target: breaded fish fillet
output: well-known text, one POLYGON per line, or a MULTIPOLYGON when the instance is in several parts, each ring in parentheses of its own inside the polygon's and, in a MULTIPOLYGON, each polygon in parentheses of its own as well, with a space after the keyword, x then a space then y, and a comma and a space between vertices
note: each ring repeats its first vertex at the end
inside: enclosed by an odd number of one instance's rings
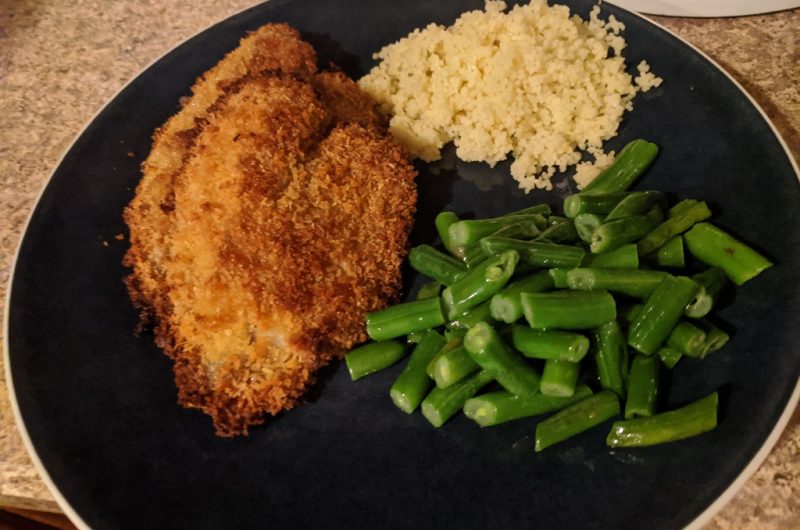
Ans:
POLYGON ((132 300, 155 325, 157 343, 173 358, 180 403, 209 413, 220 436, 242 434, 269 415, 293 407, 312 381, 315 371, 366 338, 363 315, 395 300, 401 288, 400 267, 405 255, 416 199, 415 174, 407 153, 387 135, 382 117, 374 111, 372 100, 342 73, 316 72, 314 50, 286 25, 267 25, 242 40, 241 46, 198 80, 182 110, 155 133, 152 151, 143 165, 143 177, 124 216, 130 230, 131 247, 124 260, 134 271, 126 280, 132 300))

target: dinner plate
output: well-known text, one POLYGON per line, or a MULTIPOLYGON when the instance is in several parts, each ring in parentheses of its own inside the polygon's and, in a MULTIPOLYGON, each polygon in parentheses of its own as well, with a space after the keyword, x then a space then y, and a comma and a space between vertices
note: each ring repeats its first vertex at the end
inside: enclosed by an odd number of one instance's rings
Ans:
MULTIPOLYGON (((134 335, 138 317, 123 288, 125 242, 114 237, 127 232, 120 215, 133 194, 152 131, 177 110, 194 79, 224 56, 250 30, 271 21, 288 21, 318 48, 321 65, 333 61, 355 78, 368 71, 379 48, 430 22, 450 23, 463 11, 483 6, 481 1, 359 2, 355 0, 275 0, 238 14, 186 41, 139 75, 98 114, 66 153, 39 199, 18 252, 7 308, 7 368, 19 423, 33 458, 63 508, 79 526, 98 528, 516 528, 676 528, 705 520, 768 452, 794 403, 800 365, 798 315, 800 311, 800 216, 795 215, 800 196, 796 168, 769 122, 742 90, 704 56, 674 36, 639 17, 604 3, 603 11, 625 22, 628 65, 645 59, 664 80, 662 87, 638 96, 609 147, 617 150, 632 138, 649 138, 661 147, 660 156, 637 186, 710 201, 717 223, 754 245, 778 264, 735 292, 735 300, 717 313, 733 337, 727 347, 703 361, 682 360, 668 377, 664 406, 672 409, 718 389, 721 397, 719 425, 713 432, 677 443, 634 450, 609 450, 604 443, 609 424, 593 429, 538 454, 533 451, 534 418, 482 430, 461 415, 436 430, 418 413, 409 416, 393 407, 387 391, 400 365, 353 384, 340 362, 325 369, 302 405, 235 439, 216 437, 206 415, 177 406, 170 360, 154 345, 152 334, 134 335)), ((483 217, 542 201, 557 205, 573 188, 568 179, 559 178, 554 192, 521 193, 509 175, 509 162, 494 166, 456 161, 450 148, 440 162, 418 165, 420 199, 413 243, 434 242, 433 217, 443 208, 483 217)), ((585 18, 594 1, 566 2, 585 18)), ((408 297, 423 281, 407 273, 408 297)))
POLYGON ((725 17, 744 16, 761 14, 800 7, 800 1, 796 0, 612 0, 612 3, 629 10, 656 15, 683 17, 725 17))

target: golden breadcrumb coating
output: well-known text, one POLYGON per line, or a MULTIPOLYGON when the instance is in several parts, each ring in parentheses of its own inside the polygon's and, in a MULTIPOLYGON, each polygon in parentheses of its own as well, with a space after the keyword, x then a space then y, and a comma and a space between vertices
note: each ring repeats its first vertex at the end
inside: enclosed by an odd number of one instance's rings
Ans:
POLYGON ((173 358, 180 403, 209 413, 219 435, 247 434, 249 427, 264 422, 264 417, 292 407, 313 381, 315 371, 365 339, 364 315, 395 300, 401 289, 400 267, 404 259, 416 201, 415 174, 407 153, 387 135, 384 122, 369 97, 351 80, 339 72, 316 72, 314 50, 285 24, 269 24, 243 39, 240 46, 197 81, 184 108, 155 133, 153 148, 143 167, 143 177, 124 216, 130 230, 131 247, 124 260, 134 271, 126 280, 132 300, 155 325, 157 343, 173 358))

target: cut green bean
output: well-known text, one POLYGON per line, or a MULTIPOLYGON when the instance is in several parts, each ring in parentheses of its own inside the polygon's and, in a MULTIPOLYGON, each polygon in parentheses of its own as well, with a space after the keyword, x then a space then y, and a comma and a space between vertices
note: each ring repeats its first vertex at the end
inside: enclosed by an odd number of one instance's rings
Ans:
POLYGON ((639 354, 632 359, 629 376, 627 398, 625 402, 624 419, 630 419, 636 417, 648 417, 654 415, 659 391, 659 366, 661 362, 658 357, 639 354))
POLYGON ((418 291, 416 296, 416 300, 422 300, 439 297, 442 286, 441 282, 433 281, 423 284, 418 291))
POLYGON ((637 302, 636 304, 624 305, 620 311, 623 322, 629 325, 638 317, 645 305, 637 302))
POLYGON ((564 199, 563 206, 565 216, 569 218, 575 218, 582 214, 592 214, 605 215, 612 211, 616 205, 628 195, 628 192, 620 192, 589 194, 575 194, 568 196, 564 199))
POLYGON ((345 355, 345 363, 351 378, 354 381, 373 373, 393 365, 403 357, 405 353, 405 346, 401 343, 394 341, 380 341, 366 344, 352 350, 345 355))
POLYGON ((700 318, 708 314, 715 304, 720 291, 728 282, 728 278, 724 270, 718 267, 712 267, 691 277, 698 283, 699 287, 694 299, 690 303, 685 310, 685 316, 692 318, 700 318))
MULTIPOLYGON (((558 218, 556 222, 550 225, 538 235, 537 240, 544 240, 555 243, 567 243, 572 242, 578 239, 578 236, 573 219, 565 218, 558 218)), ((551 220, 557 216, 551 216, 551 220)), ((510 237, 519 237, 517 236, 507 236, 510 237)))
POLYGON ((683 354, 679 351, 669 347, 665 346, 660 348, 657 353, 660 358, 662 362, 667 368, 672 369, 678 362, 682 358, 683 354))
POLYGON ((390 390, 390 396, 395 405, 406 413, 410 413, 414 411, 426 395, 433 383, 426 373, 427 366, 431 360, 446 342, 444 338, 434 330, 430 330, 413 351, 404 369, 393 384, 390 390))
POLYGON ((655 353, 667 338, 683 313, 685 308, 693 298, 698 288, 697 283, 687 277, 681 276, 676 277, 668 276, 661 283, 647 300, 639 315, 631 324, 628 331, 628 344, 638 351, 649 355, 655 353))
POLYGON ((521 293, 521 299, 524 316, 531 327, 537 329, 564 329, 569 330, 594 328, 612 320, 616 319, 616 306, 613 297, 606 291, 601 290, 593 291, 575 291, 563 290, 550 293, 521 293))
POLYGON ((620 413, 620 404, 617 395, 612 392, 604 390, 569 406, 543 421, 537 424, 535 436, 535 451, 539 452, 550 446, 565 440, 575 435, 598 425, 612 418, 620 413))
POLYGON ((772 266, 770 261, 753 249, 717 227, 709 223, 699 223, 686 233, 684 237, 688 250, 696 257, 708 265, 720 267, 724 270, 730 280, 737 285, 741 285, 759 274, 764 270, 772 266))
POLYGON ((478 323, 469 330, 464 340, 464 345, 468 353, 476 363, 491 374, 503 388, 516 395, 521 396, 531 395, 539 390, 540 374, 515 353, 511 351, 491 326, 485 323, 478 323))
POLYGON ((451 330, 463 330, 464 332, 479 322, 485 321, 491 324, 495 321, 491 314, 490 302, 484 302, 472 308, 471 308, 447 322, 446 327, 451 330))
POLYGON ((594 268, 622 268, 633 269, 639 267, 638 246, 633 243, 618 246, 613 250, 607 252, 595 254, 587 253, 581 263, 581 267, 594 268))
POLYGON ((430 379, 435 380, 435 365, 438 359, 446 353, 451 350, 462 347, 463 337, 453 338, 454 337, 449 337, 445 334, 445 343, 431 359, 426 367, 426 373, 430 379))
POLYGON ((547 271, 553 282, 553 286, 558 289, 564 289, 568 288, 567 276, 568 272, 573 269, 565 268, 552 268, 547 271))
POLYGON ((700 358, 704 358, 711 353, 721 349, 729 340, 729 335, 725 332, 706 320, 703 320, 698 323, 706 333, 706 338, 700 358))
POLYGON ((463 409, 465 416, 473 420, 482 427, 488 427, 519 419, 557 411, 592 395, 591 389, 584 384, 579 384, 571 397, 564 397, 547 396, 539 392, 527 397, 518 397, 506 391, 497 391, 473 397, 466 402, 463 409))
POLYGON ((697 223, 711 217, 711 212, 704 201, 701 201, 684 211, 668 219, 654 228, 637 242, 640 255, 645 256, 657 250, 669 240, 675 236, 683 233, 697 223))
POLYGON ((507 323, 511 323, 519 319, 523 316, 523 311, 520 296, 521 292, 542 292, 547 291, 553 288, 554 284, 553 280, 547 271, 541 271, 534 274, 510 283, 492 297, 490 301, 490 312, 493 319, 507 323))
MULTIPOLYGON (((549 216, 552 212, 552 211, 549 205, 544 203, 539 204, 535 205, 518 210, 506 213, 501 216, 502 217, 512 216, 531 215, 539 215, 544 221, 545 216, 549 216)), ((545 225, 541 225, 542 229, 545 225)))
POLYGON ((618 192, 627 190, 633 183, 650 165, 658 153, 658 145, 640 139, 635 139, 627 144, 619 153, 612 164, 581 190, 581 194, 618 192))
MULTIPOLYGON (((658 206, 652 208, 647 214, 631 216, 611 221, 605 222, 592 232, 590 250, 594 254, 611 251, 625 244, 636 241, 659 225, 663 218, 663 213, 658 206)), ((639 254, 644 255, 640 244, 639 245, 639 254)))
MULTIPOLYGON (((541 234, 535 222, 524 222, 506 226, 498 230, 491 235, 497 237, 505 237, 519 239, 526 239, 533 238, 541 234)), ((490 254, 486 252, 480 244, 480 240, 463 247, 463 262, 469 269, 485 260, 490 254)))
POLYGON ((420 300, 395 305, 379 311, 367 313, 366 318, 366 331, 370 338, 376 341, 381 341, 396 338, 417 331, 422 331, 439 326, 445 323, 445 319, 439 297, 430 299, 420 300))
POLYGON ((598 214, 588 213, 582 213, 575 218, 574 225, 579 238, 586 243, 591 243, 594 233, 604 222, 604 218, 598 214))
POLYGON ((567 272, 567 285, 570 289, 587 291, 601 289, 624 294, 636 298, 645 298, 649 296, 668 273, 662 271, 633 269, 607 268, 575 268, 567 272))
POLYGON ((452 244, 463 247, 479 240, 494 233, 500 229, 513 225, 523 223, 546 223, 544 217, 539 214, 530 214, 528 215, 508 215, 500 217, 486 219, 462 220, 454 223, 449 227, 448 232, 449 237, 452 244))
POLYGON ((534 329, 524 325, 513 325, 512 330, 512 339, 514 347, 524 355, 530 358, 562 361, 576 363, 582 360, 589 350, 590 342, 588 338, 578 333, 555 330, 542 330, 534 329))
POLYGON ((671 348, 676 350, 689 357, 693 357, 697 358, 702 357, 705 348, 706 340, 706 333, 701 329, 692 323, 687 321, 681 321, 676 325, 667 338, 666 345, 671 348))
POLYGON ((446 288, 441 295, 447 318, 451 320, 462 314, 467 310, 490 299, 496 293, 505 286, 513 274, 519 255, 514 250, 508 250, 493 256, 489 258, 469 271, 466 275, 446 288))
POLYGON ((423 331, 416 331, 408 334, 406 338, 407 344, 416 344, 420 342, 424 336, 426 334, 427 330, 423 331))
POLYGON ((566 267, 571 268, 579 265, 585 254, 584 250, 576 246, 532 241, 526 241, 508 238, 490 236, 482 239, 480 244, 488 254, 492 255, 511 250, 518 252, 521 261, 544 268, 566 267))
POLYGON ((550 396, 567 397, 572 396, 575 391, 580 373, 580 364, 567 361, 551 360, 546 361, 543 369, 540 384, 540 392, 544 395, 550 396))
POLYGON ((653 206, 657 206, 663 210, 666 205, 666 200, 663 193, 656 191, 643 191, 639 192, 631 192, 617 204, 613 210, 606 215, 605 222, 635 215, 642 215, 647 213, 653 206))
POLYGON ((462 346, 444 352, 435 359, 433 363, 433 376, 437 387, 442 388, 446 388, 479 370, 481 368, 472 359, 462 346))
POLYGON ((624 335, 618 323, 614 320, 600 326, 594 330, 595 354, 596 365, 601 387, 612 392, 621 397, 625 396, 626 381, 628 374, 628 352, 624 335))
POLYGON ((453 255, 460 258, 461 256, 461 249, 456 245, 452 244, 449 234, 449 227, 456 222, 460 221, 459 217, 454 212, 444 211, 439 213, 435 219, 435 227, 445 249, 453 255))
POLYGON ((438 428, 456 413, 463 408, 467 400, 474 396, 485 385, 492 381, 493 377, 489 372, 483 370, 446 388, 435 387, 425 398, 421 405, 422 414, 433 426, 438 428))
POLYGON ((660 248, 655 252, 654 257, 655 264, 661 267, 672 268, 685 268, 685 258, 683 240, 682 235, 677 235, 668 241, 660 248))
POLYGON ((431 278, 445 285, 449 285, 466 275, 467 270, 463 263, 451 256, 443 253, 429 245, 424 244, 412 248, 409 253, 409 263, 414 270, 431 278))
POLYGON ((668 214, 668 218, 676 217, 682 214, 691 208, 695 205, 699 203, 699 201, 694 199, 684 199, 673 206, 669 209, 668 214))
POLYGON ((612 447, 634 447, 649 446, 683 439, 704 433, 715 428, 717 424, 718 394, 715 392, 681 408, 647 417, 618 421, 613 424, 607 439, 607 446, 612 447))

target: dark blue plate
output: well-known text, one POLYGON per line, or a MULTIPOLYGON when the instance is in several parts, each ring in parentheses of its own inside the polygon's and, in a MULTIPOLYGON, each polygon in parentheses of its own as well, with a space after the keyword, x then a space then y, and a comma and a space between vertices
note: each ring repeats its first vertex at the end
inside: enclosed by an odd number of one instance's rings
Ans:
MULTIPOLYGON (((274 0, 222 22, 180 46, 134 80, 94 120, 67 153, 41 197, 21 245, 12 284, 7 331, 10 371, 21 419, 32 446, 67 509, 94 528, 430 528, 434 527, 677 528, 692 522, 732 484, 764 444, 790 400, 800 372, 800 329, 795 320, 800 311, 800 187, 790 159, 765 118, 724 73, 681 41, 637 17, 607 4, 603 9, 626 23, 627 60, 633 66, 645 57, 665 82, 662 87, 637 97, 611 149, 639 136, 661 145, 660 158, 638 186, 709 200, 720 224, 756 245, 778 265, 737 291, 735 301, 718 314, 735 332, 728 347, 702 362, 682 361, 673 373, 666 405, 677 406, 719 389, 722 397, 719 427, 711 433, 681 442, 647 449, 610 451, 603 442, 609 426, 599 427, 537 455, 533 451, 534 419, 482 430, 461 416, 435 431, 420 414, 405 415, 392 406, 387 392, 399 366, 354 384, 339 363, 326 370, 304 405, 269 422, 244 439, 215 438, 208 417, 177 406, 170 362, 148 336, 134 337, 137 318, 123 287, 121 260, 127 244, 113 238, 126 230, 120 217, 139 179, 139 162, 149 149, 151 132, 173 114, 195 78, 219 60, 248 31, 270 21, 289 21, 319 48, 322 65, 333 59, 355 77, 372 66, 371 53, 429 21, 448 23, 469 8, 481 8, 482 1, 415 2, 301 1, 274 0)), ((420 167, 420 205, 415 242, 432 240, 432 217, 442 208, 490 216, 540 199, 556 204, 570 186, 524 196, 508 175, 508 165, 457 164, 447 152, 445 162, 420 167)), ((592 2, 568 1, 585 18, 592 2)))

